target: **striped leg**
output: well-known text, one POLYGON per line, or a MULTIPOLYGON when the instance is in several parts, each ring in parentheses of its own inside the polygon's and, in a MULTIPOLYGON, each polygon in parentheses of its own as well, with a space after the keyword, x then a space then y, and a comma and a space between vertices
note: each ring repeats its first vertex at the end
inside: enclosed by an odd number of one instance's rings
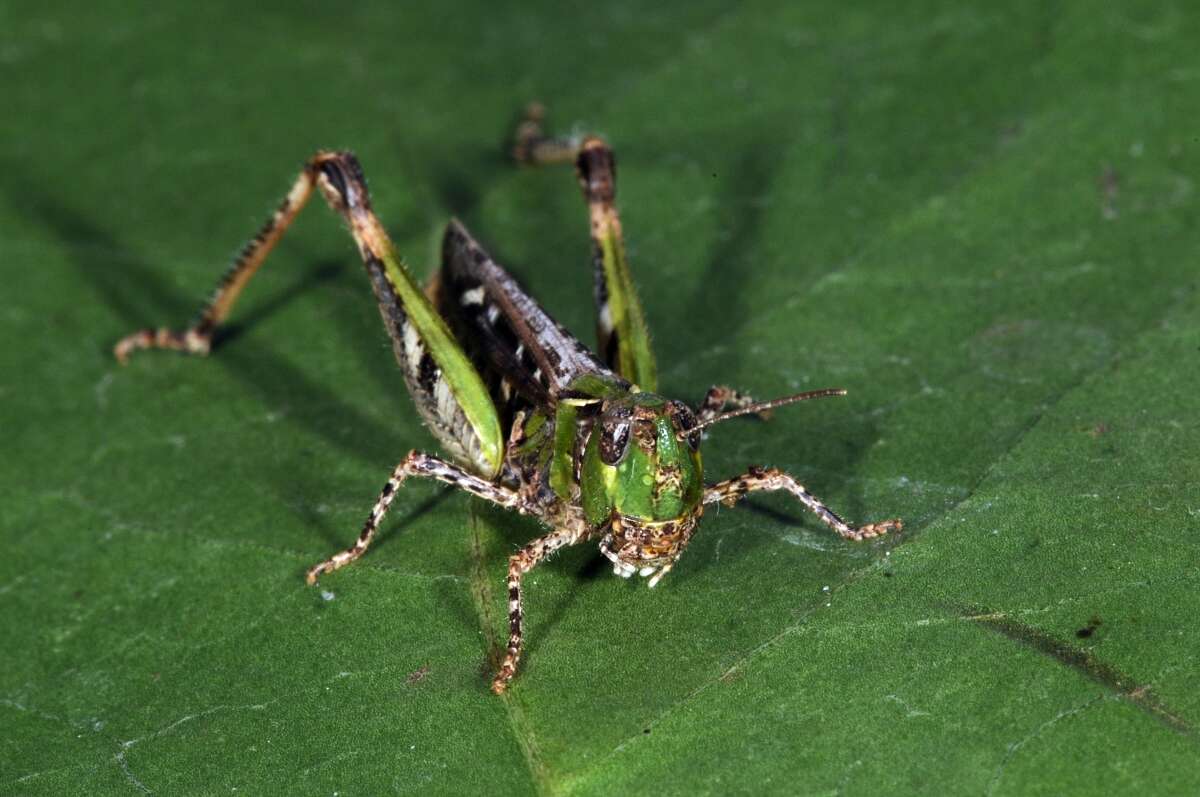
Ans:
POLYGON ((521 583, 524 576, 556 550, 581 541, 587 536, 586 525, 575 528, 570 527, 558 529, 528 544, 510 558, 508 572, 509 639, 505 657, 491 687, 493 693, 500 694, 505 691, 516 672, 522 645, 522 594, 521 583))
POLYGON ((746 474, 705 487, 703 504, 722 503, 730 507, 749 492, 784 490, 796 497, 824 523, 844 538, 853 541, 861 541, 883 535, 890 531, 899 531, 903 528, 902 520, 894 519, 856 527, 851 526, 813 496, 793 477, 775 468, 765 469, 758 467, 750 467, 746 474))
POLYGON ((524 511, 522 501, 516 492, 473 475, 456 466, 422 452, 414 450, 410 452, 394 470, 367 519, 354 545, 310 569, 306 576, 308 584, 314 585, 320 575, 336 570, 356 560, 366 552, 397 491, 409 476, 418 476, 436 479, 507 508, 524 511))

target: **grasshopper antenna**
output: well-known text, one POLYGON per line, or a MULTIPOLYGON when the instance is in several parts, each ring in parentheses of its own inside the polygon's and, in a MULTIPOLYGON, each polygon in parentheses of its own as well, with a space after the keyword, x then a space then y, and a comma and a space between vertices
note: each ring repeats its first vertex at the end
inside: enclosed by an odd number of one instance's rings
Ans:
POLYGON ((783 406, 812 399, 841 396, 847 395, 847 390, 836 388, 808 391, 771 400, 752 404, 727 412, 720 413, 714 417, 698 423, 687 431, 691 434, 704 428, 732 418, 749 414, 762 413, 783 406))

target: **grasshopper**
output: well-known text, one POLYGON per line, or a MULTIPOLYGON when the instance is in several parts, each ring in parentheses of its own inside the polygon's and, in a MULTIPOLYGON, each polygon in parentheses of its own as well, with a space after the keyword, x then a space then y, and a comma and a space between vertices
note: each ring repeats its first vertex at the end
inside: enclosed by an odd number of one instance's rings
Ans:
POLYGON ((501 695, 515 676, 523 647, 523 577, 564 546, 595 541, 618 575, 647 577, 653 588, 672 568, 688 544, 707 504, 732 504, 754 491, 786 491, 844 539, 861 541, 903 528, 899 519, 852 527, 812 495, 793 477, 775 468, 750 467, 743 475, 706 485, 699 451, 704 429, 725 420, 812 398, 844 395, 844 389, 815 390, 761 403, 724 385, 712 387, 696 408, 657 394, 656 367, 643 310, 633 286, 615 200, 615 156, 602 138, 558 139, 543 134, 540 108, 532 105, 517 132, 513 156, 524 165, 573 160, 590 218, 599 357, 552 319, 455 219, 444 230, 441 267, 423 291, 401 259, 372 208, 363 171, 352 152, 318 152, 306 164, 281 204, 229 267, 193 325, 183 330, 143 329, 118 341, 113 354, 123 364, 136 349, 160 348, 207 356, 215 334, 244 288, 316 188, 348 225, 375 293, 382 319, 416 408, 448 458, 411 450, 392 472, 352 546, 307 570, 307 583, 357 560, 367 551, 397 491, 411 476, 435 479, 506 508, 537 518, 550 531, 510 556, 507 573, 509 636, 505 654, 490 689, 501 695))

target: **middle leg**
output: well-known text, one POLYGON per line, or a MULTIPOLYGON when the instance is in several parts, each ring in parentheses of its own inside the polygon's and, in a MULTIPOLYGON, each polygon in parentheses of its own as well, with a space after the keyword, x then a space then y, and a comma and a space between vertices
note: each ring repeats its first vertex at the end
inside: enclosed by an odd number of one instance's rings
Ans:
POLYGON ((524 513, 526 509, 520 496, 517 492, 469 473, 454 465, 419 451, 410 452, 395 469, 381 492, 354 545, 309 569, 306 578, 309 585, 314 585, 320 575, 336 570, 360 558, 366 551, 371 543, 386 512, 399 489, 410 475, 433 478, 504 507, 511 508, 524 513))

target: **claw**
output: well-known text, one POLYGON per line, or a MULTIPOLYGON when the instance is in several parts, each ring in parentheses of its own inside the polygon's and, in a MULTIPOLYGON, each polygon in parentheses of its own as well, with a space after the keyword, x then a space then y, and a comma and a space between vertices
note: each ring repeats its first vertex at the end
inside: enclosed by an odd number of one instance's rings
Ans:
POLYGON ((668 563, 661 568, 648 582, 648 588, 654 588, 659 582, 673 567, 673 563, 668 563))
POLYGON ((858 529, 856 535, 851 539, 858 541, 876 538, 893 531, 897 532, 903 530, 903 522, 899 519, 891 519, 882 522, 864 525, 858 529))
POLYGON ((505 663, 501 667, 491 684, 491 690, 493 694, 500 695, 505 692, 515 674, 515 666, 505 663))
POLYGON ((114 356, 121 365, 126 365, 130 356, 133 352, 146 349, 157 348, 180 351, 190 354, 203 356, 209 353, 211 346, 211 336, 194 327, 180 333, 165 328, 153 329, 143 329, 126 336, 116 343, 113 349, 114 356))

